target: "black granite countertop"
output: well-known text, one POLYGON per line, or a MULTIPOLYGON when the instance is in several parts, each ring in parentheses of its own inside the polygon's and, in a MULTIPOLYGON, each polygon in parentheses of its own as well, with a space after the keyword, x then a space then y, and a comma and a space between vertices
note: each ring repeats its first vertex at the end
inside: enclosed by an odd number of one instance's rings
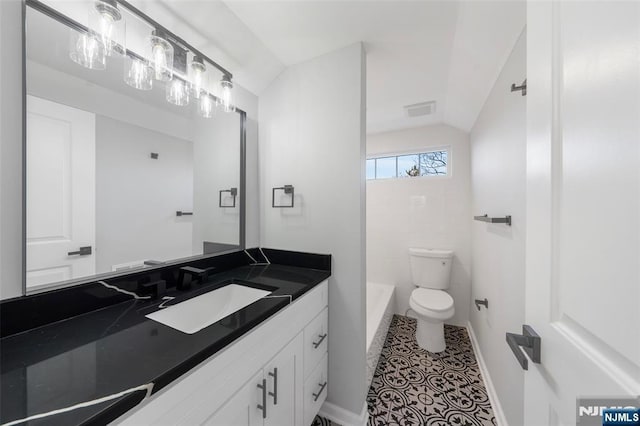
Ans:
MULTIPOLYGON (((1 424, 104 397, 150 383, 155 393, 289 304, 289 298, 264 298, 229 316, 193 334, 186 334, 145 317, 149 313, 156 311, 162 300, 137 300, 120 295, 125 298, 97 309, 8 335, 0 340, 1 393, 0 418, 1 424)), ((297 262, 307 267, 293 266, 296 262, 236 266, 212 275, 205 283, 193 285, 190 290, 168 289, 166 296, 176 297, 166 304, 171 305, 218 288, 234 281, 271 291, 273 295, 291 295, 293 301, 330 276, 330 257, 327 268, 319 269, 309 268, 314 262, 297 262)), ((115 419, 139 403, 145 396, 145 391, 137 391, 110 401, 20 424, 31 425, 64 425, 105 424, 115 419)))

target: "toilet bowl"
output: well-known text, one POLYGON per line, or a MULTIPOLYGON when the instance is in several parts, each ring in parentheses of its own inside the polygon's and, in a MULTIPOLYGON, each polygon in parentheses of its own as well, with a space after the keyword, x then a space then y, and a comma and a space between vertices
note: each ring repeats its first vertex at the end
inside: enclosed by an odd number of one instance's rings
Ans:
POLYGON ((417 315, 418 325, 416 331, 416 339, 419 346, 431 352, 440 352, 446 350, 446 345, 444 337, 444 322, 452 318, 455 312, 453 298, 447 293, 442 290, 435 290, 431 289, 417 288, 411 294, 409 304, 411 308, 417 315))
POLYGON ((411 294, 409 302, 410 308, 415 312, 417 319, 416 339, 420 347, 431 352, 443 352, 446 348, 444 333, 444 322, 452 318, 455 312, 453 298, 443 290, 449 287, 451 264, 454 252, 447 250, 413 248, 409 250, 411 265, 411 273, 413 282, 417 287, 411 294))

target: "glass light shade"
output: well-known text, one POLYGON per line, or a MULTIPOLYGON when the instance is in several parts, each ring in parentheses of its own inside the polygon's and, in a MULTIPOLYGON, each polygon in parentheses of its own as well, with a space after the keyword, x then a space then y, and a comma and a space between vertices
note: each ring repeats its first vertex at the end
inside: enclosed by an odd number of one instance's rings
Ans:
POLYGON ((117 6, 116 0, 98 0, 91 3, 89 7, 89 28, 102 42, 104 46, 106 56, 111 56, 115 54, 122 55, 126 52, 125 39, 126 41, 126 24, 125 20, 117 6))
POLYGON ((173 75, 173 68, 174 48, 167 40, 156 34, 152 34, 149 38, 148 43, 148 49, 147 56, 150 60, 154 70, 154 76, 156 80, 163 81, 168 81, 172 79, 173 75))
POLYGON ((194 56, 188 70, 189 78, 191 82, 193 91, 196 98, 200 98, 201 94, 208 84, 208 77, 203 59, 197 56, 194 56))
POLYGON ((236 110, 232 103, 232 91, 233 85, 229 78, 226 76, 220 81, 221 91, 219 103, 221 107, 224 112, 232 112, 236 110))
POLYGON ((189 86, 187 82, 179 78, 175 78, 166 84, 166 100, 171 103, 178 106, 185 106, 189 104, 189 98, 190 100, 189 92, 190 94, 189 86))
POLYGON ((106 67, 106 54, 104 46, 101 41, 93 33, 82 33, 74 30, 70 30, 70 53, 69 53, 71 60, 84 67, 95 70, 104 70, 106 67))
POLYGON ((215 114, 216 105, 211 95, 205 92, 201 94, 199 105, 199 114, 204 118, 212 118, 215 114))
POLYGON ((126 56, 124 63, 124 79, 127 84, 132 87, 139 90, 151 90, 153 87, 154 72, 152 67, 144 60, 139 59, 126 56))

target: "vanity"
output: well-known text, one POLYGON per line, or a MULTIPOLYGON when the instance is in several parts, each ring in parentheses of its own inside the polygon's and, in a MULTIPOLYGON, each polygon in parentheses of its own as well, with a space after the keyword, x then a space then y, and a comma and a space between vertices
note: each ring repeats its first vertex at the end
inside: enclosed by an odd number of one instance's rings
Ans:
POLYGON ((109 287, 95 283, 4 301, 0 307, 3 337, 0 346, 2 361, 2 408, 0 420, 1 424, 115 395, 113 399, 38 419, 34 424, 69 425, 89 424, 146 425, 169 424, 210 425, 310 425, 326 397, 328 358, 328 280, 331 270, 330 256, 265 249, 250 249, 201 260, 197 268, 215 268, 203 283, 196 281, 182 290, 172 287, 155 298, 149 286, 135 287, 134 283, 172 276, 180 277, 181 264, 109 280, 111 286, 150 299, 138 299, 109 287), (237 286, 267 292, 264 297, 191 334, 147 317, 159 312, 166 311, 230 286, 237 286), (37 307, 42 314, 17 323, 11 315, 37 307), (69 307, 59 307, 61 300, 96 307, 79 315, 69 307), (64 319, 65 312, 75 315, 64 319))
MULTIPOLYGON (((247 226, 247 204, 257 204, 258 194, 247 197, 247 126, 257 126, 242 108, 257 111, 257 98, 240 96, 240 104, 234 103, 234 81, 231 72, 126 0, 96 0, 89 2, 61 2, 50 0, 23 0, 23 11, 24 227, 22 253, 22 296, 0 301, 0 424, 59 425, 310 425, 327 395, 328 343, 328 299, 331 256, 263 248, 247 248, 247 229, 254 231, 249 240, 258 241, 257 225, 247 226)), ((293 186, 285 185, 284 202, 272 208, 293 207, 293 186)))

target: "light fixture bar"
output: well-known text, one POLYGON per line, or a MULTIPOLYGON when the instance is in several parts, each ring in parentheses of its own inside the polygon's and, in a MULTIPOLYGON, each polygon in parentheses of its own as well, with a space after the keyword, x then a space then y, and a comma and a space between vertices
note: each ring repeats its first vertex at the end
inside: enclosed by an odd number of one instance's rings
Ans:
MULTIPOLYGON (((224 68, 196 49, 155 21, 134 7, 124 0, 117 0, 118 3, 149 24, 162 31, 168 38, 172 42, 180 45, 184 48, 213 66, 223 74, 223 78, 232 79, 232 74, 224 68)), ((89 33, 89 28, 75 20, 65 15, 39 0, 24 0, 25 5, 61 23, 69 28, 82 33, 89 33)), ((134 51, 126 49, 125 55, 133 59, 144 61, 145 59, 134 51)), ((221 103, 222 99, 212 93, 209 93, 215 103, 221 103)), ((241 114, 247 114, 241 109, 234 105, 234 109, 241 114)))
MULTIPOLYGON (((208 57, 178 36, 133 6, 128 1, 122 0, 117 0, 117 3, 139 18, 143 20, 152 27, 160 30, 167 36, 170 41, 179 45, 189 51, 194 55, 198 56, 220 71, 223 75, 227 75, 231 80, 233 75, 226 69, 208 57)), ((85 33, 89 31, 88 27, 70 18, 38 0, 25 0, 25 4, 56 20, 77 31, 85 33)), ((128 51, 129 54, 133 52, 128 51)))
MULTIPOLYGON (((59 12, 56 10, 38 0, 25 0, 28 6, 61 23, 72 29, 81 33, 88 33, 89 31, 88 27, 59 12)), ((133 59, 142 60, 146 59, 131 50, 127 50, 126 54, 133 59)))
MULTIPOLYGON (((117 0, 117 3, 121 5, 135 15, 145 21, 154 28, 162 30, 168 37, 171 41, 179 45, 192 53, 193 55, 198 56, 219 70, 223 75, 228 75, 231 80, 233 76, 231 73, 223 67, 208 57, 178 36, 148 16, 125 0, 117 0)), ((27 2, 34 1, 40 1, 38 0, 26 0, 27 2)))
POLYGON ((38 0, 26 0, 25 4, 42 13, 51 18, 52 18, 68 27, 81 33, 88 33, 90 28, 80 23, 61 13, 49 6, 45 4, 38 0))

